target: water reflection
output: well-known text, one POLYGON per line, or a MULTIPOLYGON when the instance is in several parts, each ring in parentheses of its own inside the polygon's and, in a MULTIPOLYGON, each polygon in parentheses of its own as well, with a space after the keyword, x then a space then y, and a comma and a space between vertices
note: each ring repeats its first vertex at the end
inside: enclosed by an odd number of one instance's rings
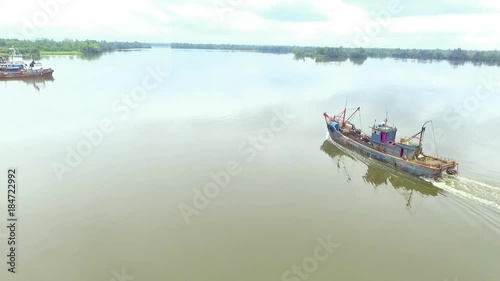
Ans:
POLYGON ((40 57, 43 59, 49 61, 52 59, 68 58, 70 60, 75 60, 75 59, 79 60, 90 61, 95 61, 100 59, 105 53, 97 53, 95 54, 78 54, 58 55, 44 55, 40 57))
POLYGON ((311 59, 320 64, 326 64, 330 63, 336 65, 340 65, 348 60, 353 64, 356 65, 361 65, 368 59, 367 57, 363 58, 349 58, 335 59, 331 58, 309 57, 302 55, 298 54, 294 54, 293 60, 298 61, 304 61, 307 59, 311 59))
POLYGON ((367 59, 367 57, 363 57, 361 58, 352 58, 348 59, 350 60, 352 64, 357 65, 362 65, 367 59))
POLYGON ((6 80, 5 80, 1 82, 8 83, 25 83, 25 84, 33 86, 38 92, 42 89, 46 87, 47 83, 52 83, 55 79, 52 77, 35 77, 31 78, 25 78, 6 80))
POLYGON ((93 61, 98 60, 104 55, 101 53, 97 53, 93 54, 83 54, 77 57, 79 58, 79 59, 87 61, 93 61))
POLYGON ((55 80, 53 77, 49 77, 47 78, 35 78, 24 80, 22 81, 25 83, 29 85, 31 85, 39 92, 41 88, 45 88, 47 84, 47 83, 51 83, 55 80))
POLYGON ((452 66, 456 68, 456 67, 460 66, 464 66, 468 61, 462 60, 448 60, 448 63, 452 66))
MULTIPOLYGON (((436 196, 440 193, 440 190, 431 184, 422 180, 401 174, 398 174, 395 170, 386 169, 383 164, 362 161, 367 168, 366 173, 361 176, 364 182, 371 184, 375 188, 381 185, 390 185, 405 198, 406 203, 406 207, 408 210, 412 208, 412 200, 416 191, 421 197, 436 196)), ((360 161, 337 147, 327 140, 325 140, 321 146, 320 149, 336 161, 338 170, 342 170, 341 174, 344 174, 348 182, 352 180, 353 173, 352 172, 354 167, 349 167, 345 163, 345 159, 350 159, 355 162, 360 162, 360 161)))

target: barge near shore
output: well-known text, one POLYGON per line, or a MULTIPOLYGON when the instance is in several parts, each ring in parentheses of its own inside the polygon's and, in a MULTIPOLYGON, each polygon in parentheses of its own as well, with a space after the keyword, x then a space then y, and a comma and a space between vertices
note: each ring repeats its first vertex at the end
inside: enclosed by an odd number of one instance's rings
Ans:
POLYGON ((19 71, 15 72, 0 72, 0 80, 11 80, 15 79, 36 78, 51 78, 54 71, 55 70, 53 70, 49 68, 47 69, 23 69, 19 71))
POLYGON ((424 154, 422 150, 423 138, 426 124, 432 121, 427 121, 422 127, 421 131, 409 138, 401 138, 399 142, 396 142, 396 136, 397 128, 388 125, 386 117, 384 122, 372 126, 372 132, 371 136, 364 134, 360 129, 356 129, 354 125, 349 121, 360 108, 358 107, 350 117, 346 119, 346 108, 340 113, 332 117, 325 112, 323 115, 327 126, 328 132, 331 138, 335 143, 364 156, 378 160, 389 164, 398 169, 416 176, 431 177, 435 179, 441 178, 443 171, 452 176, 458 174, 458 163, 454 160, 441 157, 428 155, 424 154), (419 136, 419 144, 410 143, 410 141, 419 136))

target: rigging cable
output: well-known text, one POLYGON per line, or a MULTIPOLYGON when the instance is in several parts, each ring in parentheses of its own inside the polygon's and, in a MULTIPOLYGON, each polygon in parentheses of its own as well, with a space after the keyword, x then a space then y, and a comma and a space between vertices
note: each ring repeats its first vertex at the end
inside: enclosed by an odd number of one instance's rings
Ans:
POLYGON ((437 145, 436 139, 434 131, 434 126, 432 120, 431 122, 433 134, 434 143, 436 152, 436 156, 440 157, 439 156, 437 145))
POLYGON ((359 109, 358 113, 360 121, 360 129, 362 134, 363 132, 362 128, 363 128, 361 120, 363 120, 361 118, 361 114, 359 109))

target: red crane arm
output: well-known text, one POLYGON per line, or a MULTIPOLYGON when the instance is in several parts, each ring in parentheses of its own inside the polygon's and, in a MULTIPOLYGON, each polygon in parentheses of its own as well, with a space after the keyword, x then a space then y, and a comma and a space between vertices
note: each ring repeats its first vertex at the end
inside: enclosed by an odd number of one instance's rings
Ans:
POLYGON ((346 122, 350 120, 355 114, 356 113, 360 110, 360 107, 359 107, 347 118, 346 122))

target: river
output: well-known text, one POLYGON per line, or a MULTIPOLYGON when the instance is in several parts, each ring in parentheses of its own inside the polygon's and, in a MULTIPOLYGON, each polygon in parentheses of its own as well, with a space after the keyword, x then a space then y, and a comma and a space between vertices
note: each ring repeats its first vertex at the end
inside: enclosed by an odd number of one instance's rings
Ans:
MULTIPOLYGON (((0 115, 3 120, 0 157, 4 174, 10 166, 18 168, 17 272, 13 278, 4 261, 0 272, 1 280, 104 280, 237 280, 241 281, 288 280, 382 280, 429 281, 500 280, 500 156, 499 67, 368 58, 361 66, 347 62, 318 64, 310 60, 294 60, 292 55, 154 48, 146 51, 116 52, 89 61, 69 56, 43 57, 43 65, 54 69, 54 81, 0 81, 0 115), (347 100, 347 109, 362 108, 352 121, 367 133, 374 122, 386 119, 398 127, 398 137, 414 135, 427 120, 434 120, 426 131, 424 151, 459 161, 459 175, 436 182, 412 177, 338 148, 328 141, 323 112, 341 113, 347 100)), ((6 261, 8 230, 3 226, 0 231, 0 252, 6 261)), ((0 204, 4 218, 1 225, 7 225, 6 186, 0 204)))

